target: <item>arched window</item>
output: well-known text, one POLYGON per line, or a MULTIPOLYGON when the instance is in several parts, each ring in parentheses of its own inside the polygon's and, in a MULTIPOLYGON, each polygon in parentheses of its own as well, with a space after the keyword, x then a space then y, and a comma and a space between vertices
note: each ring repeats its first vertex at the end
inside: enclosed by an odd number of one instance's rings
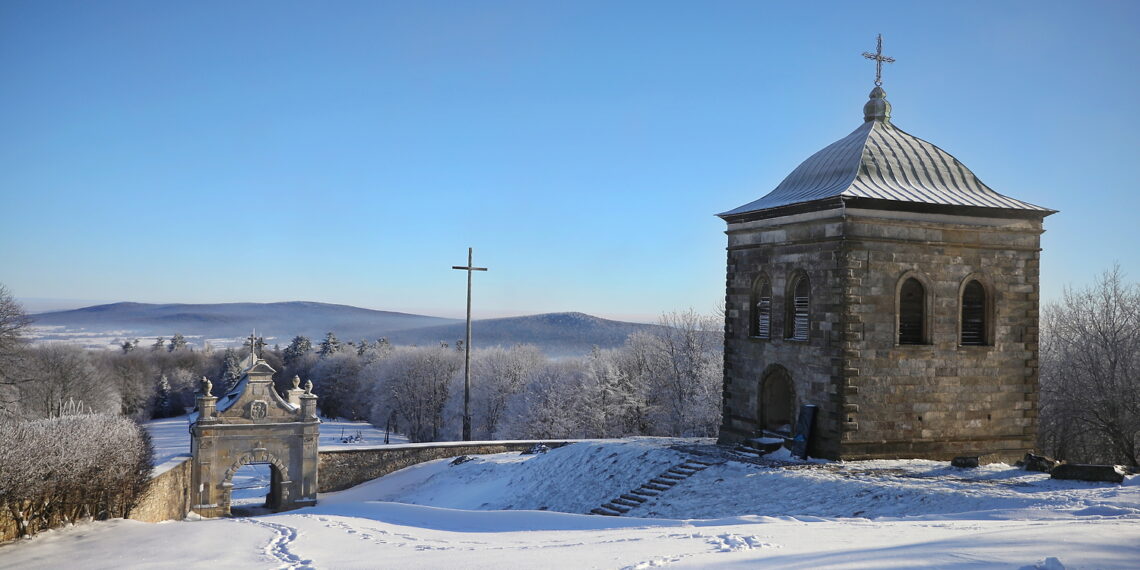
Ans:
POLYGON ((906 279, 899 290, 898 311, 898 344, 907 345, 926 344, 925 334, 926 324, 926 289, 918 279, 912 277, 906 279))
POLYGON ((750 336, 763 339, 769 339, 771 334, 771 325, 772 293, 771 286, 767 278, 761 277, 757 281, 753 288, 751 303, 750 336))
POLYGON ((787 318, 785 322, 785 334, 788 339, 805 341, 809 339, 810 319, 810 284, 806 275, 800 274, 794 277, 789 290, 791 303, 787 303, 787 318))
POLYGON ((983 346, 987 344, 988 337, 986 297, 985 287, 978 280, 971 280, 963 288, 961 298, 961 325, 960 344, 964 346, 983 346))

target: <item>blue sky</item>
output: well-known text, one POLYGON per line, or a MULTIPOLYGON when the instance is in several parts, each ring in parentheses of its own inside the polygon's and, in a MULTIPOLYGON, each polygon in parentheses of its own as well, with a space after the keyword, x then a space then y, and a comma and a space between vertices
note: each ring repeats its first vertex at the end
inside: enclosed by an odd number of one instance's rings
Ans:
POLYGON ((763 196, 807 156, 858 127, 875 66, 860 56, 882 32, 885 53, 898 59, 883 72, 895 124, 957 156, 995 191, 1062 211, 1046 220, 1042 280, 1044 300, 1056 299, 1065 285, 1083 286, 1117 261, 1133 281, 1140 279, 1137 226, 1140 197, 1134 174, 1140 138, 1140 2, 546 2, 517 2, 0 2, 0 122, 0 281, 20 298, 150 302, 317 301, 449 316, 463 312, 465 276, 449 267, 465 263, 467 246, 488 272, 475 275, 475 315, 490 316, 573 310, 618 318, 651 320, 660 312, 690 307, 709 312, 724 295, 724 223, 713 215, 763 196))

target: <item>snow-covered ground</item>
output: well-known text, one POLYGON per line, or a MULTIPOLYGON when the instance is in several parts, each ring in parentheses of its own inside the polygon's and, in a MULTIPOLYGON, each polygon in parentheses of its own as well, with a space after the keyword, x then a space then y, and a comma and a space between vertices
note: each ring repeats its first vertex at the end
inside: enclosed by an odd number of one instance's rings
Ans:
POLYGON ((1140 476, 1129 476, 1123 485, 1059 481, 999 464, 966 471, 930 461, 887 461, 803 464, 775 467, 734 460, 704 441, 639 438, 624 440, 581 442, 532 456, 511 453, 483 456, 456 465, 446 459, 418 465, 342 492, 321 495, 318 506, 280 514, 221 520, 193 520, 152 524, 118 519, 56 530, 0 548, 0 568, 50 568, 72 566, 81 560, 84 568, 233 568, 491 568, 514 567, 590 568, 706 567, 853 568, 1140 568, 1140 476), (581 514, 694 456, 715 462, 621 518, 581 514))

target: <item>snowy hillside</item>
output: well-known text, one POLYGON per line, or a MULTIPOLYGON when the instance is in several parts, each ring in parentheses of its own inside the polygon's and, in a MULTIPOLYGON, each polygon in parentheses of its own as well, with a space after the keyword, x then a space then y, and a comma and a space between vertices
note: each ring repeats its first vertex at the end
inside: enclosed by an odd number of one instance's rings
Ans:
POLYGON ((483 456, 458 464, 444 460, 418 465, 342 492, 322 495, 318 507, 254 518, 150 524, 119 520, 53 531, 0 549, 0 568, 60 568, 82 558, 89 568, 147 567, 360 568, 518 567, 593 568, 705 567, 854 568, 1135 568, 1140 560, 1140 476, 1131 476, 1121 485, 1058 481, 999 464, 968 471, 929 461, 820 462, 767 466, 732 456, 704 441, 636 437, 625 440, 580 442, 539 455, 502 454, 483 456), (696 456, 710 464, 620 518, 581 514, 696 456))
MULTIPOLYGON (((183 334, 193 348, 201 348, 207 342, 215 348, 236 346, 254 330, 272 345, 286 346, 295 335, 303 335, 317 343, 330 330, 344 341, 374 341, 384 336, 397 345, 433 346, 441 342, 453 343, 465 337, 465 324, 463 320, 367 309, 349 306, 310 302, 274 303, 170 304, 116 303, 33 315, 32 337, 39 342, 65 342, 95 349, 118 349, 123 341, 138 337, 147 347, 158 337, 168 338, 175 333, 183 334)), ((621 346, 632 333, 656 330, 658 325, 608 320, 580 313, 568 312, 476 320, 473 325, 479 347, 535 344, 551 357, 588 354, 593 347, 614 348, 621 346)))

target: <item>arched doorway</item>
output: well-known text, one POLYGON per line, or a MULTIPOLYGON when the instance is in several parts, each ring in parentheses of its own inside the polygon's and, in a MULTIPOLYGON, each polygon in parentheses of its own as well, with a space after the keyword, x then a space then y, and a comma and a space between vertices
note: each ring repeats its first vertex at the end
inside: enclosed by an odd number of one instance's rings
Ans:
POLYGON ((232 514, 239 514, 243 515, 256 514, 264 510, 275 511, 285 504, 288 498, 287 484, 291 482, 288 478, 288 470, 284 463, 272 455, 247 453, 240 456, 226 472, 222 484, 223 492, 222 503, 228 506, 232 514))
POLYGON ((790 375, 786 369, 778 365, 770 368, 761 380, 759 404, 759 420, 761 429, 767 431, 789 436, 792 434, 795 421, 796 401, 795 389, 790 375))

